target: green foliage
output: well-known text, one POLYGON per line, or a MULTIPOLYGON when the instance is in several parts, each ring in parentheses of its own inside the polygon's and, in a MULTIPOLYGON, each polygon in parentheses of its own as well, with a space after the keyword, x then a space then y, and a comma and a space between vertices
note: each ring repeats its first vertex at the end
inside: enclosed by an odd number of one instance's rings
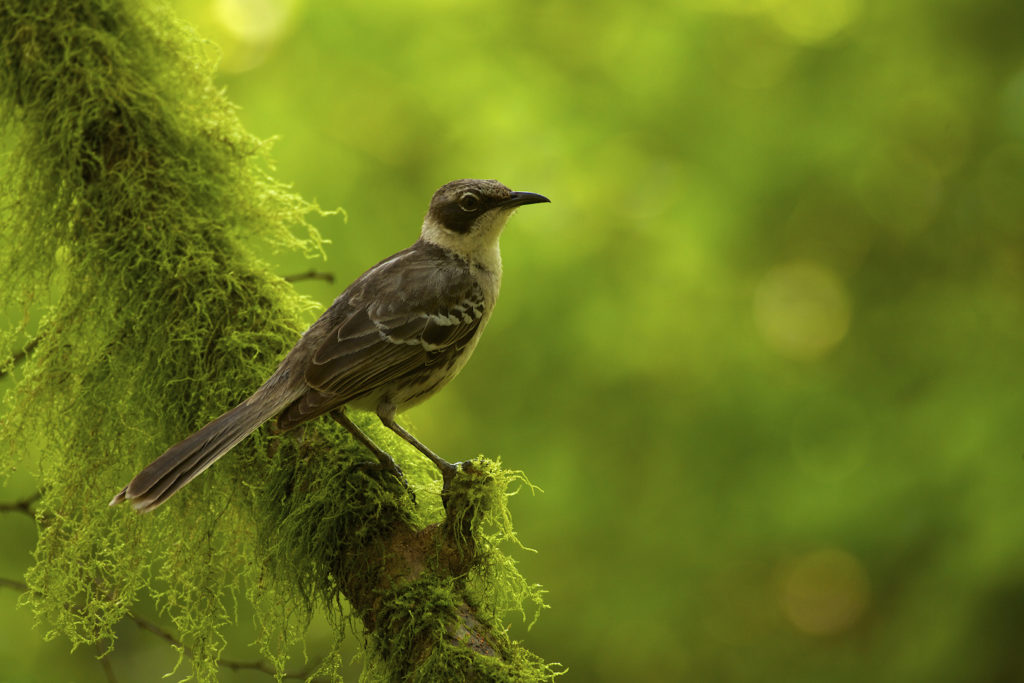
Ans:
MULTIPOLYGON (((243 130, 230 103, 211 83, 213 64, 200 41, 165 12, 110 0, 52 3, 0 2, 0 93, 10 156, 4 161, 0 309, 22 313, 0 336, 1 348, 14 348, 29 335, 40 341, 3 404, 1 470, 32 461, 43 495, 36 509, 39 534, 26 599, 51 638, 63 634, 73 643, 113 647, 114 627, 148 595, 187 645, 194 677, 213 681, 226 641, 224 629, 237 621, 239 595, 253 603, 257 647, 281 673, 315 611, 323 606, 342 637, 346 619, 342 591, 373 585, 366 553, 384 555, 393 529, 440 518, 437 492, 422 457, 407 466, 423 501, 416 511, 395 479, 353 468, 367 456, 335 426, 320 422, 292 435, 253 437, 156 513, 144 517, 106 503, 131 475, 173 442, 251 393, 294 342, 313 308, 252 253, 256 245, 317 255, 322 241, 305 217, 320 211, 269 176, 266 144, 243 130)), ((456 503, 473 522, 462 542, 472 550, 463 579, 496 624, 525 600, 541 605, 538 588, 527 585, 498 545, 512 536, 505 499, 512 474, 482 463, 488 484, 472 501, 456 503)), ((453 580, 424 570, 398 592, 443 596, 453 580)), ((501 647, 529 665, 536 678, 551 678, 549 668, 506 638, 501 647)), ((394 451, 402 450, 373 420, 363 428, 394 451)), ((336 647, 317 673, 337 677, 340 659, 336 647)), ((377 659, 375 669, 383 678, 394 664, 377 659)), ((432 656, 440 663, 455 655, 456 647, 432 656)), ((401 607, 415 617, 419 604, 401 607)))

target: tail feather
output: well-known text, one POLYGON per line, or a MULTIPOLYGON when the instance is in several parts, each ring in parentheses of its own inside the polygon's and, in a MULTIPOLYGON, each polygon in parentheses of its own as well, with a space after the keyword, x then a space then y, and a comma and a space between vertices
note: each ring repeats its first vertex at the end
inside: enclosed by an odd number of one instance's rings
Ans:
POLYGON ((144 512, 154 509, 209 467, 281 409, 280 405, 263 405, 255 396, 225 413, 202 428, 171 447, 163 454, 139 473, 129 484, 110 501, 111 506, 128 499, 137 511, 144 512))

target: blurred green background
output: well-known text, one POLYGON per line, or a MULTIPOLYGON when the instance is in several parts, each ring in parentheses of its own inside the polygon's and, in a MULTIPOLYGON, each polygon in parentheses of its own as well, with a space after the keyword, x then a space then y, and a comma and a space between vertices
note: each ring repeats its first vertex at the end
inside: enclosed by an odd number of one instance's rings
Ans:
MULTIPOLYGON (((330 243, 326 263, 311 264, 289 254, 265 254, 283 276, 316 267, 338 278, 296 285, 325 305, 363 269, 413 241, 432 190, 455 177, 485 177, 549 196, 553 204, 522 209, 503 235, 505 277, 501 301, 472 363, 446 391, 407 415, 420 437, 449 460, 487 454, 525 472, 545 493, 517 496, 512 505, 519 537, 537 553, 516 552, 526 577, 546 587, 550 606, 531 630, 514 623, 512 632, 542 657, 569 666, 565 681, 1024 681, 1024 400, 1024 4, 995 0, 715 0, 480 3, 464 1, 177 0, 178 11, 223 54, 220 78, 250 131, 276 140, 277 175, 325 207, 343 206, 349 216, 316 221, 330 243)), ((43 644, 10 590, 2 592, 1 680, 104 680, 91 652, 66 655, 66 643, 43 644)), ((128 630, 114 661, 120 680, 155 680, 175 658, 164 643, 128 630)), ((0 563, 7 577, 26 567, 34 536, 29 519, 0 517, 0 533, 12 550, 0 563)), ((223 681, 267 680, 224 671, 223 681)))

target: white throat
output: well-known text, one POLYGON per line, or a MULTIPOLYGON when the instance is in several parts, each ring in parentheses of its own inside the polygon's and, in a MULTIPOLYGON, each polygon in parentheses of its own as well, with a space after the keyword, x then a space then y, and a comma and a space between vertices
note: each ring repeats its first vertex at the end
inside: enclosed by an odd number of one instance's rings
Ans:
POLYGON ((484 270, 499 278, 501 274, 501 259, 499 245, 499 237, 513 210, 496 209, 486 213, 477 220, 468 233, 462 234, 445 229, 428 214, 424 221, 421 232, 421 237, 424 241, 447 249, 469 261, 470 265, 484 270))

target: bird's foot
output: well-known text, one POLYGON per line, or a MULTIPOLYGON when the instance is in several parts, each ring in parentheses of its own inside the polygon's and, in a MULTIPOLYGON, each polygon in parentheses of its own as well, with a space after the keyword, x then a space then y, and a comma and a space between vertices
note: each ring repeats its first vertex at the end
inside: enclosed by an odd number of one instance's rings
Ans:
POLYGON ((441 463, 436 463, 442 475, 443 486, 442 487, 442 496, 445 496, 450 490, 452 484, 457 475, 461 472, 472 474, 476 472, 476 467, 473 462, 469 460, 452 463, 448 463, 442 460, 441 463))
POLYGON ((441 463, 436 463, 441 473, 443 485, 441 494, 444 496, 449 492, 451 485, 463 464, 462 462, 450 463, 441 460, 441 463))

